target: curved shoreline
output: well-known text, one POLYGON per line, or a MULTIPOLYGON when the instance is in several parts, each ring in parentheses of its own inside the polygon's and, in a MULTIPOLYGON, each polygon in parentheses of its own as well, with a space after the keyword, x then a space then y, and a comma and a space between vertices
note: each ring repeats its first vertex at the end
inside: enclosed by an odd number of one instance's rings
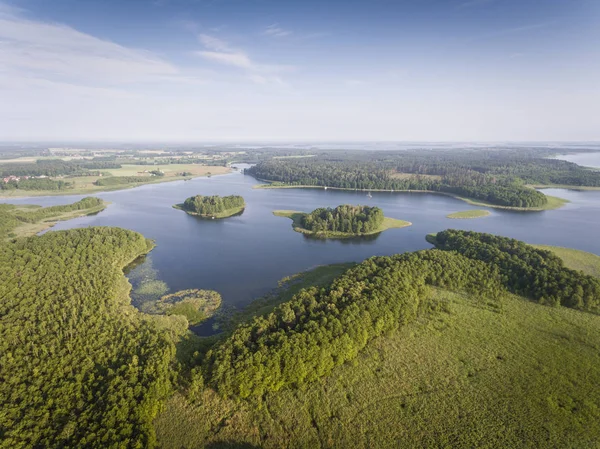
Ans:
POLYGON ((366 233, 353 234, 337 232, 313 232, 300 226, 300 220, 306 213, 298 211, 288 210, 275 210, 272 214, 278 217, 288 218, 292 220, 292 226, 293 230, 299 233, 325 239, 341 239, 362 237, 379 234, 384 231, 390 229, 399 229, 411 226, 411 222, 388 217, 384 217, 384 221, 381 227, 374 231, 366 233))
MULTIPOLYGON (((20 237, 29 237, 37 235, 50 229, 60 222, 67 221, 87 216, 95 215, 105 210, 111 203, 105 200, 101 199, 101 204, 85 209, 78 209, 61 213, 52 217, 44 218, 36 222, 28 222, 22 221, 5 236, 0 236, 0 240, 5 237, 10 239, 20 237)), ((31 210, 34 210, 40 206, 36 206, 31 210)))
MULTIPOLYGON (((107 188, 89 189, 68 189, 61 191, 52 191, 34 190, 28 191, 24 190, 23 196, 18 194, 12 195, 4 195, 0 189, 0 203, 3 200, 22 199, 39 197, 58 196, 70 196, 85 195, 131 189, 148 185, 159 184, 178 181, 185 181, 193 179, 229 175, 236 172, 230 169, 228 173, 222 173, 207 175, 166 177, 154 177, 152 181, 111 186, 97 186, 107 188)), ((19 189, 9 191, 20 193, 19 189)))
POLYGON ((488 216, 492 213, 486 210, 468 210, 466 211, 461 211, 453 213, 447 215, 446 218, 451 219, 470 219, 483 218, 488 216))
POLYGON ((215 214, 200 214, 189 211, 183 208, 183 203, 171 206, 175 209, 180 210, 185 212, 189 215, 199 217, 205 219, 223 219, 231 217, 240 214, 245 210, 246 206, 245 204, 241 207, 226 210, 222 212, 215 214))
POLYGON ((258 184, 253 186, 254 189, 293 189, 291 188, 308 189, 335 190, 346 191, 375 192, 404 193, 427 193, 448 196, 465 202, 472 205, 486 207, 491 207, 499 209, 519 211, 532 212, 557 209, 570 202, 567 199, 546 195, 548 202, 545 207, 527 208, 497 205, 478 200, 472 199, 447 192, 424 190, 404 190, 382 189, 359 189, 323 186, 299 185, 272 185, 272 181, 256 178, 259 181, 265 182, 269 184, 258 184))

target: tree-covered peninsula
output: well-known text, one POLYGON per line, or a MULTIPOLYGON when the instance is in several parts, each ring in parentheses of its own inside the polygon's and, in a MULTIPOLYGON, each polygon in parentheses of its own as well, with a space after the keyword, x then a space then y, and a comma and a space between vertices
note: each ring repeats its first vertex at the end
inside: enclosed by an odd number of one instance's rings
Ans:
MULTIPOLYGON (((285 299, 263 304, 220 335, 202 339, 171 325, 182 317, 145 315, 129 305, 129 285, 121 269, 153 246, 138 233, 115 228, 89 228, 57 232, 5 242, 0 248, 0 447, 23 447, 185 447, 395 447, 477 447, 484 441, 495 447, 596 447, 600 439, 599 419, 600 383, 599 280, 566 267, 558 256, 511 239, 486 234, 448 230, 429 237, 439 248, 371 259, 339 271, 334 280, 305 285, 285 299)), ((166 315, 183 314, 195 321, 213 312, 220 299, 217 294, 194 290, 163 296, 159 306, 166 315)))
POLYGON ((171 375, 170 366, 176 350, 166 332, 157 327, 154 320, 141 314, 129 305, 129 284, 123 274, 122 268, 154 246, 140 234, 122 229, 97 227, 54 232, 0 244, 0 417, 0 446, 8 448, 70 447, 153 447, 154 441, 153 418, 159 410, 160 402, 170 393, 171 375))
POLYGON ((409 150, 400 152, 388 151, 325 152, 310 158, 292 158, 264 160, 244 171, 260 180, 272 183, 262 187, 326 187, 335 189, 384 191, 429 192, 452 196, 476 205, 527 210, 542 210, 562 207, 567 201, 548 196, 530 187, 531 185, 544 186, 560 185, 593 187, 600 186, 600 172, 589 170, 571 163, 546 158, 547 154, 533 150, 513 151, 503 150, 475 151, 465 150, 444 151, 409 150))
POLYGON ((217 195, 211 196, 197 195, 186 199, 183 203, 173 206, 177 209, 183 210, 190 215, 194 215, 206 218, 226 218, 241 213, 245 207, 245 202, 243 197, 235 195, 226 196, 222 197, 217 195))
POLYGON ((277 216, 291 218, 293 222, 293 229, 302 233, 324 238, 340 238, 375 234, 390 228, 400 228, 410 226, 410 222, 385 217, 382 210, 378 207, 347 205, 341 205, 334 208, 319 208, 309 213, 280 210, 272 212, 277 216))
POLYGON ((214 447, 225 443, 269 448, 298 447, 478 447, 482 441, 494 447, 594 447, 600 440, 597 382, 600 378, 598 314, 584 298, 583 308, 568 301, 539 301, 541 296, 557 296, 551 290, 583 285, 583 297, 598 298, 593 289, 598 280, 567 269, 553 254, 510 239, 483 234, 449 231, 435 235, 441 248, 387 257, 373 257, 349 269, 331 283, 300 290, 290 299, 242 323, 197 359, 187 393, 173 396, 156 422, 161 448, 214 447), (548 270, 538 280, 540 290, 523 290, 521 283, 530 281, 531 272, 548 270), (529 299, 554 305, 548 308, 529 299))
POLYGON ((88 197, 71 204, 46 207, 42 207, 34 205, 22 205, 0 204, 0 239, 7 237, 10 238, 34 235, 52 226, 57 222, 75 218, 81 216, 94 214, 103 210, 109 203, 95 197, 88 197))

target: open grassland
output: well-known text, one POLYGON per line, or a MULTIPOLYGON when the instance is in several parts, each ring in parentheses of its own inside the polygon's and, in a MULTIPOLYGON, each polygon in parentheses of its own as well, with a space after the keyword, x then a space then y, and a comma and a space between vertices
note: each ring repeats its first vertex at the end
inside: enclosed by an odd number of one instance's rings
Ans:
POLYGON ((4 190, 0 191, 0 197, 17 197, 59 195, 71 195, 84 194, 126 189, 152 183, 158 183, 189 179, 194 177, 218 175, 232 172, 230 168, 221 166, 208 166, 196 164, 171 164, 169 165, 124 165, 118 169, 108 169, 100 171, 109 173, 113 176, 118 177, 143 177, 148 179, 141 182, 128 183, 106 186, 100 186, 93 184, 99 179, 106 178, 106 176, 101 177, 97 176, 87 176, 56 178, 73 184, 72 188, 54 191, 42 190, 4 190), (164 176, 154 176, 146 171, 159 169, 164 172, 164 176), (181 176, 183 172, 191 173, 191 175, 181 176))
POLYGON ((119 169, 115 169, 107 170, 114 176, 144 176, 144 170, 152 171, 151 170, 159 169, 165 173, 164 178, 169 178, 180 177, 180 173, 187 172, 193 173, 190 177, 214 175, 228 173, 232 170, 227 167, 219 166, 208 166, 197 164, 173 164, 159 165, 124 165, 119 169))
POLYGON ((554 246, 538 245, 531 245, 536 248, 550 251, 554 253, 563 260, 565 266, 574 270, 582 271, 586 274, 600 278, 600 256, 594 254, 579 250, 554 246))
POLYGON ((336 232, 316 233, 302 227, 302 217, 307 214, 302 212, 289 210, 277 210, 273 211, 274 216, 289 218, 293 221, 292 226, 295 231, 309 235, 314 235, 329 238, 346 238, 364 235, 371 235, 380 233, 388 229, 409 227, 413 224, 407 221, 386 217, 384 217, 384 220, 381 226, 376 230, 371 232, 358 234, 353 234, 341 232, 336 232))
POLYGON ((355 448, 409 448, 422 447, 485 448, 508 447, 533 448, 545 447, 568 448, 597 447, 600 442, 600 389, 596 388, 600 380, 600 317, 568 309, 545 307, 509 294, 494 302, 485 302, 476 297, 432 289, 435 307, 421 313, 421 318, 388 336, 373 340, 354 362, 337 367, 327 378, 299 389, 284 389, 253 401, 226 400, 207 389, 199 403, 192 405, 180 393, 173 396, 155 422, 159 444, 164 448, 242 447, 355 448))
POLYGON ((469 219, 485 217, 490 215, 490 212, 486 210, 470 210, 466 211, 458 212, 447 215, 447 218, 454 219, 469 219))

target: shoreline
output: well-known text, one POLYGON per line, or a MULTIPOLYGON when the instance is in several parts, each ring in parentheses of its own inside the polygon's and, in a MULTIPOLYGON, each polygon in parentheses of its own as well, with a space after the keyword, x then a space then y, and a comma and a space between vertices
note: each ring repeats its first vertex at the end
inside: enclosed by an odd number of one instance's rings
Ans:
POLYGON ((460 220, 471 219, 484 218, 489 216, 492 214, 486 210, 469 210, 467 211, 463 211, 452 213, 447 215, 446 218, 451 219, 460 220))
POLYGON ((525 186, 535 189, 559 189, 577 191, 600 191, 600 187, 588 186, 581 186, 559 185, 546 185, 542 184, 538 185, 534 184, 529 184, 525 186))
POLYGON ((367 233, 353 234, 337 232, 330 232, 320 233, 311 231, 301 227, 298 221, 302 216, 307 215, 306 213, 298 211, 284 210, 276 210, 272 212, 274 216, 291 219, 293 230, 302 234, 324 239, 340 239, 357 238, 379 234, 389 229, 399 229, 412 226, 412 223, 404 220, 401 220, 388 217, 384 217, 384 221, 379 229, 367 233))
POLYGON ((52 229, 57 224, 60 222, 67 221, 87 216, 95 215, 105 210, 111 203, 102 199, 102 204, 93 208, 70 211, 58 216, 48 218, 48 219, 33 223, 22 222, 8 234, 15 234, 15 237, 7 236, 8 239, 37 236, 42 232, 52 229))
MULTIPOLYGON (((535 212, 558 209, 571 201, 562 198, 546 195, 548 202, 545 207, 527 208, 508 206, 496 205, 482 201, 460 196, 452 193, 426 190, 399 190, 377 189, 359 189, 321 186, 299 185, 282 185, 262 184, 253 185, 253 189, 294 189, 292 188, 307 189, 336 190, 343 191, 376 192, 401 193, 424 193, 442 195, 460 200, 474 206, 489 207, 499 209, 528 212, 535 212)), ((268 183, 271 181, 255 178, 260 181, 268 183)))
POLYGON ((4 200, 19 199, 53 196, 66 196, 89 195, 108 192, 131 189, 148 185, 165 183, 179 181, 185 181, 193 179, 229 175, 236 172, 229 168, 229 172, 209 175, 186 176, 186 177, 181 176, 161 178, 155 177, 159 179, 141 183, 135 183, 103 187, 101 186, 97 189, 81 188, 83 189, 68 189, 61 191, 47 191, 35 190, 29 191, 16 189, 9 192, 23 192, 23 194, 4 195, 0 190, 0 203, 4 200))
POLYGON ((189 215, 198 217, 204 219, 210 220, 211 219, 223 219, 242 214, 246 207, 245 203, 243 207, 240 207, 226 210, 222 212, 216 214, 204 215, 188 211, 183 208, 183 203, 182 203, 171 206, 175 209, 183 211, 189 215))

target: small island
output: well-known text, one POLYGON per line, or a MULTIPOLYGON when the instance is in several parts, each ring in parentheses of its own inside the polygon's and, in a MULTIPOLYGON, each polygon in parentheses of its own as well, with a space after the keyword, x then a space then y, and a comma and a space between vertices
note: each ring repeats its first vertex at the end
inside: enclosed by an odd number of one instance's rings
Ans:
POLYGON ((490 212, 486 210, 469 210, 467 211, 463 211, 454 213, 447 215, 447 218, 454 219, 468 219, 485 217, 490 215, 490 212))
POLYGON ((413 224, 406 221, 385 217, 382 210, 377 207, 346 205, 341 205, 335 208, 319 208, 310 213, 286 210, 277 210, 272 213, 276 216, 290 218, 293 222, 292 227, 297 232, 322 238, 346 238, 376 234, 391 228, 403 228, 413 224))
POLYGON ((211 317, 221 305, 222 300, 220 294, 214 291, 194 289, 189 289, 170 294, 164 296, 157 302, 156 307, 159 312, 166 315, 181 315, 186 317, 190 325, 195 325, 211 317))
POLYGON ((203 218, 220 219, 230 217, 241 213, 245 208, 245 202, 243 197, 234 195, 222 197, 217 195, 213 196, 207 196, 197 195, 186 199, 184 203, 178 204, 172 207, 182 210, 191 215, 199 216, 203 218))

